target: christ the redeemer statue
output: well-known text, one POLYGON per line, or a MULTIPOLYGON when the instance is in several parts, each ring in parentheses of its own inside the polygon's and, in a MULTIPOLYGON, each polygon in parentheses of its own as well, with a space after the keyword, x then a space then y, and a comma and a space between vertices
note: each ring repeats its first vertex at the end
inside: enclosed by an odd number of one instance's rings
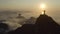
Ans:
POLYGON ((45 16, 45 12, 46 12, 44 9, 44 14, 45 16))

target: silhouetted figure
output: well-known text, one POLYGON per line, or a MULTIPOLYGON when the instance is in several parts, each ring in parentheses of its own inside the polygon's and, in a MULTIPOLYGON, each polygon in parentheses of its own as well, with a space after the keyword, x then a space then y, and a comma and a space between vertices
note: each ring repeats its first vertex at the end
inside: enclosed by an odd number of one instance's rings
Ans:
POLYGON ((45 14, 45 9, 44 11, 44 16, 45 14))

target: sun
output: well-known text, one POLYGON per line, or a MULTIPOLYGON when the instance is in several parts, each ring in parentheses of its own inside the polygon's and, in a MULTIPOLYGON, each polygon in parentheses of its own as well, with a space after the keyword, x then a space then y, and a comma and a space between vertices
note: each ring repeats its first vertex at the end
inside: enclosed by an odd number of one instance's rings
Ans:
POLYGON ((40 4, 40 8, 43 10, 45 10, 45 6, 46 8, 45 4, 40 4))

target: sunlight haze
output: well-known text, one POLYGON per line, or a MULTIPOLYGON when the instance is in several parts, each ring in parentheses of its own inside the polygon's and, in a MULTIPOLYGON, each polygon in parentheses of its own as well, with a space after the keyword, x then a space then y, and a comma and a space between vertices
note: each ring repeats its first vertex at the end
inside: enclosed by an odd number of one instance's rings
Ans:
MULTIPOLYGON (((25 11, 31 11, 31 15, 30 13, 26 14, 25 13, 22 15, 26 16, 25 15, 28 17, 31 16, 37 17, 35 16, 39 16, 41 12, 40 5, 42 3, 46 4, 46 5, 45 9, 46 7, 45 11, 46 9, 46 14, 50 16, 55 20, 58 22, 60 22, 59 19, 60 21, 60 0, 0 0, 0 11, 3 10, 14 10, 25 11), (34 15, 32 15, 32 14, 33 14, 34 15)), ((26 12, 26 13, 27 13, 28 12, 26 12)))

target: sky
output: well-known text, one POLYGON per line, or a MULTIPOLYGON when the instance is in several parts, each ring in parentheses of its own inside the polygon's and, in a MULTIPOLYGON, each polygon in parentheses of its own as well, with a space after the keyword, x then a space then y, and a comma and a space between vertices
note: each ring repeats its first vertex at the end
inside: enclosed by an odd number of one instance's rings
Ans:
POLYGON ((60 16, 59 17, 60 13, 60 0, 0 0, 0 10, 18 10, 27 11, 31 11, 32 14, 31 15, 33 14, 34 16, 39 15, 41 11, 40 10, 40 4, 42 3, 46 4, 46 9, 45 7, 46 13, 47 14, 52 17, 59 22, 60 18, 59 20, 60 16))
POLYGON ((58 6, 60 6, 59 2, 60 4, 60 0, 0 0, 0 9, 17 9, 21 10, 19 9, 24 10, 28 10, 26 9, 30 10, 34 9, 32 10, 37 9, 38 9, 39 5, 42 3, 46 4, 46 8, 50 8, 54 9, 52 8, 59 9, 60 7, 58 6))

